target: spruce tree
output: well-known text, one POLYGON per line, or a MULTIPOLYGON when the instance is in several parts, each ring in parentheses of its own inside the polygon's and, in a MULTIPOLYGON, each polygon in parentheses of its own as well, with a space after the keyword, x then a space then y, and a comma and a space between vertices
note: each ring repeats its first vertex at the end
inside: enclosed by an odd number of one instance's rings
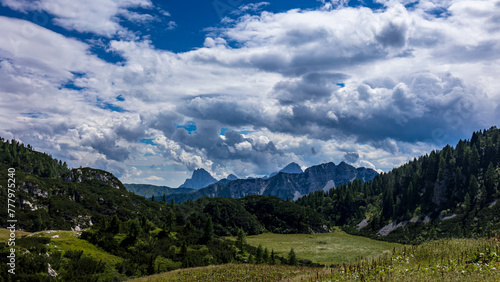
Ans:
POLYGON ((256 258, 256 263, 259 264, 263 263, 263 250, 262 245, 259 244, 258 249, 257 247, 256 258))
POLYGON ((205 242, 207 242, 211 240, 213 238, 214 234, 214 229, 211 217, 208 217, 204 228, 204 233, 203 238, 205 242))
POLYGON ((237 235, 236 247, 243 253, 244 253, 244 246, 246 243, 246 235, 244 231, 240 228, 239 229, 237 235))
POLYGON ((270 259, 269 252, 267 248, 267 246, 264 251, 263 258, 263 262, 266 263, 270 263, 270 259))
POLYGON ((291 265, 298 265, 298 261, 295 253, 293 249, 294 248, 292 248, 289 253, 288 256, 288 264, 291 265))

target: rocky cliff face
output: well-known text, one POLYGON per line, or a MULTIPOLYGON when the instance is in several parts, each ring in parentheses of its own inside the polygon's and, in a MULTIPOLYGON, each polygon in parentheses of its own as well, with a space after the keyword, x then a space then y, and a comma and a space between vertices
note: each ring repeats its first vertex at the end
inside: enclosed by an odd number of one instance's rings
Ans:
POLYGON ((81 168, 77 169, 73 169, 70 174, 64 177, 64 182, 73 182, 80 183, 87 180, 96 180, 102 182, 111 186, 117 189, 125 189, 120 181, 112 174, 108 172, 96 169, 86 168, 81 168))
POLYGON ((302 173, 297 173, 293 174, 281 172, 270 178, 264 179, 240 179, 229 182, 220 182, 197 191, 188 195, 172 195, 168 198, 173 198, 178 202, 184 201, 188 199, 194 200, 204 196, 213 197, 222 197, 241 198, 250 195, 270 195, 285 199, 291 198, 295 200, 302 196, 318 190, 329 188, 333 188, 337 185, 348 183, 356 178, 365 181, 372 180, 378 173, 371 169, 353 167, 343 162, 338 165, 331 163, 327 163, 311 167, 302 173))
POLYGON ((206 187, 217 182, 217 180, 210 175, 207 171, 202 168, 198 169, 196 169, 193 173, 191 178, 186 180, 179 188, 191 188, 198 189, 206 187))

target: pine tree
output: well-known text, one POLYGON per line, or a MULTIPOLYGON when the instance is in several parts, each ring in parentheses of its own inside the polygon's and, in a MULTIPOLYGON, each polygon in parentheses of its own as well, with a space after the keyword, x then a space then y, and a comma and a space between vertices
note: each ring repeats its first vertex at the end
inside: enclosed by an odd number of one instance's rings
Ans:
POLYGON ((465 197, 464 198, 463 207, 465 211, 468 211, 470 209, 471 205, 471 199, 469 193, 466 193, 465 197))
POLYGON ((276 264, 276 256, 274 251, 272 248, 270 259, 270 264, 276 264))
POLYGON ((269 253, 267 247, 266 247, 264 251, 263 258, 263 262, 266 263, 270 263, 270 258, 269 253))
POLYGON ((263 263, 263 250, 262 245, 259 244, 258 249, 257 247, 256 258, 256 263, 259 264, 263 263))
POLYGON ((174 228, 176 219, 174 212, 170 209, 170 210, 167 215, 166 222, 166 227, 169 232, 172 232, 174 228))
POLYGON ((487 196, 493 196, 496 192, 496 175, 494 167, 492 162, 490 162, 484 176, 484 183, 486 187, 486 190, 487 196))
POLYGON ((236 247, 243 253, 244 253, 244 246, 246 243, 246 235, 244 231, 240 228, 239 229, 237 235, 236 247))
POLYGON ((211 217, 208 217, 205 225, 203 239, 204 237, 205 242, 207 242, 211 240, 213 238, 214 234, 214 229, 211 217))
POLYGON ((297 265, 298 263, 298 261, 295 253, 293 249, 294 248, 292 248, 289 253, 288 256, 288 264, 291 265, 297 265))
POLYGON ((255 264, 255 257, 252 255, 250 255, 248 261, 249 264, 255 264))

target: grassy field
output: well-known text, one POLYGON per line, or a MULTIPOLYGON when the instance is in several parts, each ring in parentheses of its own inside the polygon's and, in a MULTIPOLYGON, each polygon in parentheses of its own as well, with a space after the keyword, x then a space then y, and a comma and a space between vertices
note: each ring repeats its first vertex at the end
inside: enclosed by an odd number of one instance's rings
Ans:
MULTIPOLYGON (((10 237, 10 230, 4 228, 0 228, 0 243, 4 244, 5 243, 7 242, 10 237)), ((17 231, 16 229, 16 238, 26 235, 33 234, 28 232, 22 231, 17 231)))
POLYGON ((228 264, 226 265, 221 265, 183 269, 136 279, 128 281, 137 282, 146 281, 150 282, 161 281, 180 281, 191 282, 198 281, 202 282, 209 281, 277 281, 292 279, 296 279, 302 277, 319 277, 319 272, 324 272, 324 270, 319 268, 303 267, 279 265, 260 265, 238 264, 228 264))
MULTIPOLYGON (((292 247, 299 259, 307 259, 317 263, 328 265, 337 265, 347 263, 351 263, 361 258, 373 258, 379 256, 384 253, 391 254, 394 248, 399 249, 404 245, 374 240, 364 237, 350 235, 341 231, 330 232, 332 233, 308 234, 264 234, 246 237, 248 244, 255 246, 261 245, 268 248, 269 251, 274 250, 276 254, 286 257, 292 247)), ((235 239, 233 236, 229 238, 235 239)))
POLYGON ((500 238, 494 239, 450 239, 428 242, 418 246, 404 246, 394 251, 386 252, 377 258, 367 259, 362 259, 352 263, 333 268, 321 268, 297 267, 278 265, 262 265, 234 264, 183 269, 133 280, 130 281, 465 281, 500 281, 500 238))
MULTIPOLYGON (((95 259, 104 261, 108 264, 113 265, 123 261, 121 258, 110 254, 98 248, 87 241, 78 238, 80 232, 74 231, 43 231, 32 233, 21 231, 16 231, 16 237, 19 238, 23 236, 38 236, 51 238, 49 245, 49 251, 62 251, 64 252, 70 250, 76 251, 77 250, 83 250, 85 254, 89 255, 95 259)), ((4 244, 7 241, 10 234, 8 229, 0 228, 0 243, 4 244)))
MULTIPOLYGON (((104 277, 110 278, 111 277, 121 277, 122 280, 126 278, 125 276, 118 273, 115 267, 117 264, 123 262, 122 258, 113 255, 102 250, 85 240, 79 239, 79 234, 82 232, 72 231, 42 231, 34 233, 30 233, 21 231, 16 231, 16 239, 19 239, 25 236, 29 236, 46 237, 51 239, 47 247, 47 253, 50 255, 60 251, 63 255, 68 251, 83 251, 84 255, 89 256, 97 261, 101 261, 105 263, 104 277)), ((0 244, 6 244, 10 234, 9 230, 1 228, 0 231, 0 244)), ((64 260, 69 260, 65 258, 61 258, 64 260)))
POLYGON ((330 274, 322 275, 320 281, 500 281, 500 237, 493 239, 446 239, 429 242, 416 246, 409 246, 392 254, 373 260, 365 260, 332 270, 330 274))

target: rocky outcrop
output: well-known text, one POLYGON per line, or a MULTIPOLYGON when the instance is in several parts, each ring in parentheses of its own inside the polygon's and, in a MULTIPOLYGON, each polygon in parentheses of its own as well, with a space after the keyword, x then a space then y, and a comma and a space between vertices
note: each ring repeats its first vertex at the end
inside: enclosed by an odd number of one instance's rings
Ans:
POLYGON ((122 185, 120 181, 112 174, 108 172, 96 169, 86 168, 80 168, 78 169, 73 169, 70 174, 64 177, 64 181, 69 182, 73 182, 80 183, 84 181, 92 180, 96 180, 102 182, 111 186, 117 189, 126 189, 122 185))

